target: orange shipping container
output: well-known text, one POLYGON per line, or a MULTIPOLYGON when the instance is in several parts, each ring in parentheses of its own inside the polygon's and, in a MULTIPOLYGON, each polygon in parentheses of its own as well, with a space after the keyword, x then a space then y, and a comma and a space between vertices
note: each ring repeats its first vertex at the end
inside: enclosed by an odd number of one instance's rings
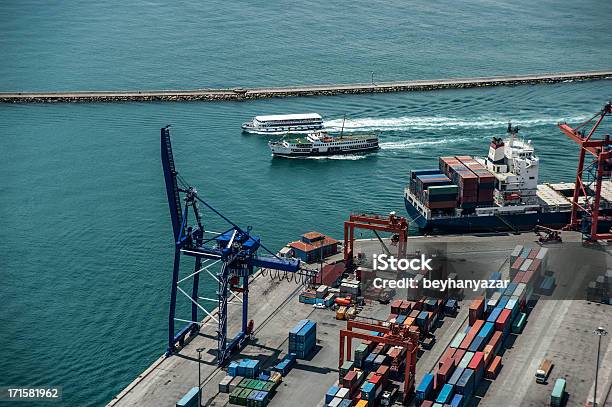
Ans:
POLYGON ((497 376, 498 373, 501 368, 502 365, 501 360, 502 360, 501 356, 496 356, 493 360, 491 364, 486 371, 485 375, 487 379, 494 380, 497 376))

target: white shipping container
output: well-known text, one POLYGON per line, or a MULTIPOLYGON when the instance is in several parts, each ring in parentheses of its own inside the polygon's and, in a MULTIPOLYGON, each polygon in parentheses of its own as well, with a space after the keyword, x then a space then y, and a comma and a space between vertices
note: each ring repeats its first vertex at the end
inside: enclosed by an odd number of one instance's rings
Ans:
POLYGON ((515 262, 516 260, 520 255, 523 250, 523 246, 521 245, 516 245, 510 256, 511 264, 515 262))
POLYGON ((340 388, 336 394, 335 397, 343 398, 348 398, 349 389, 345 388, 340 388))
POLYGON ((533 261, 532 259, 526 259, 523 263, 520 268, 520 271, 527 271, 529 267, 533 261))

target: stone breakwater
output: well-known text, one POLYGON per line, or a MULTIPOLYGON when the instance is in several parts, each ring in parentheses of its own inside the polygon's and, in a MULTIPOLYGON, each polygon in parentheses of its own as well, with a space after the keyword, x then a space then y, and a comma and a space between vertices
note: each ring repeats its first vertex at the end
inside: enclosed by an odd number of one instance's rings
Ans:
POLYGON ((300 86, 286 87, 175 90, 127 91, 91 91, 69 92, 0 92, 0 103, 65 103, 84 102, 88 103, 131 102, 209 101, 236 101, 266 98, 316 96, 329 96, 334 95, 438 90, 501 86, 511 86, 558 83, 579 81, 612 79, 612 70, 607 71, 597 71, 505 76, 450 79, 442 80, 420 80, 372 83, 300 86))

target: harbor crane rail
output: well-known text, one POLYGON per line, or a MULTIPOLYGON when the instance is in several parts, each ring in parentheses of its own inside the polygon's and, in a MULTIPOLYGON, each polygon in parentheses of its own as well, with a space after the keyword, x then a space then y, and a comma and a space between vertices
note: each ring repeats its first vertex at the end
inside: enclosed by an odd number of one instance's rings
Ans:
POLYGON ((587 241, 607 240, 612 239, 610 231, 599 233, 599 222, 604 219, 600 214, 602 183, 603 179, 610 177, 612 170, 612 144, 609 134, 595 136, 596 131, 606 116, 612 115, 612 102, 608 102, 602 109, 589 119, 573 128, 566 123, 558 123, 559 129, 580 147, 578 166, 572 200, 572 205, 570 222, 565 228, 572 230, 581 230, 587 241), (595 122, 587 133, 581 129, 595 122), (580 197, 584 197, 584 203, 580 202, 580 197))
POLYGON ((281 273, 292 273, 302 275, 304 282, 314 277, 314 271, 303 268, 298 259, 280 257, 265 247, 258 237, 251 235, 251 227, 244 229, 240 227, 200 197, 197 190, 183 179, 176 170, 171 143, 169 125, 161 129, 161 157, 175 245, 168 326, 168 344, 166 355, 172 355, 177 349, 177 345, 182 346, 187 336, 194 336, 200 331, 201 325, 199 315, 200 310, 217 324, 217 364, 222 365, 227 361, 232 352, 240 347, 244 341, 253 331, 253 321, 248 321, 249 285, 249 278, 257 268, 263 268, 281 273), (228 340, 228 304, 230 297, 242 303, 242 313, 241 330, 232 338, 228 340), (200 204, 228 225, 228 229, 222 232, 213 232, 205 229, 200 204), (204 272, 208 273, 217 284, 216 299, 207 298, 199 296, 200 276, 204 272), (187 297, 191 305, 191 319, 176 318, 177 296, 180 293, 187 297), (195 258, 193 273, 181 278, 180 268, 182 255, 195 258), (214 301, 218 303, 218 311, 216 316, 200 304, 200 300, 214 301), (180 285, 191 279, 191 294, 184 290, 180 285), (187 324, 177 332, 175 325, 177 321, 187 324), (190 211, 195 219, 195 225, 189 225, 190 211), (257 254, 261 247, 267 254, 257 254))

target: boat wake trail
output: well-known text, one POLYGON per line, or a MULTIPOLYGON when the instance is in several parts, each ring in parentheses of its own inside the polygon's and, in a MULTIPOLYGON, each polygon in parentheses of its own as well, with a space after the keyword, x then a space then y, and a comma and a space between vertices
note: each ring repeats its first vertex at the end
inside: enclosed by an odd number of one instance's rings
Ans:
POLYGON ((401 140, 395 141, 383 142, 379 144, 382 150, 410 150, 432 146, 439 145, 452 144, 456 144, 470 141, 474 140, 473 138, 464 137, 460 138, 444 138, 436 140, 401 140))
MULTIPOLYGON (((503 128, 507 126, 509 120, 502 119, 498 116, 454 117, 433 116, 405 116, 407 117, 385 118, 369 118, 347 119, 344 124, 344 131, 350 132, 363 131, 391 131, 422 130, 443 128, 447 129, 478 128, 482 129, 491 128, 503 128)), ((579 122, 587 119, 587 116, 582 116, 567 118, 563 118, 552 116, 528 117, 521 118, 520 116, 513 118, 513 122, 520 126, 553 125, 561 121, 567 121, 571 123, 579 122)), ((324 122, 325 128, 331 131, 341 131, 344 119, 335 119, 324 122)))

